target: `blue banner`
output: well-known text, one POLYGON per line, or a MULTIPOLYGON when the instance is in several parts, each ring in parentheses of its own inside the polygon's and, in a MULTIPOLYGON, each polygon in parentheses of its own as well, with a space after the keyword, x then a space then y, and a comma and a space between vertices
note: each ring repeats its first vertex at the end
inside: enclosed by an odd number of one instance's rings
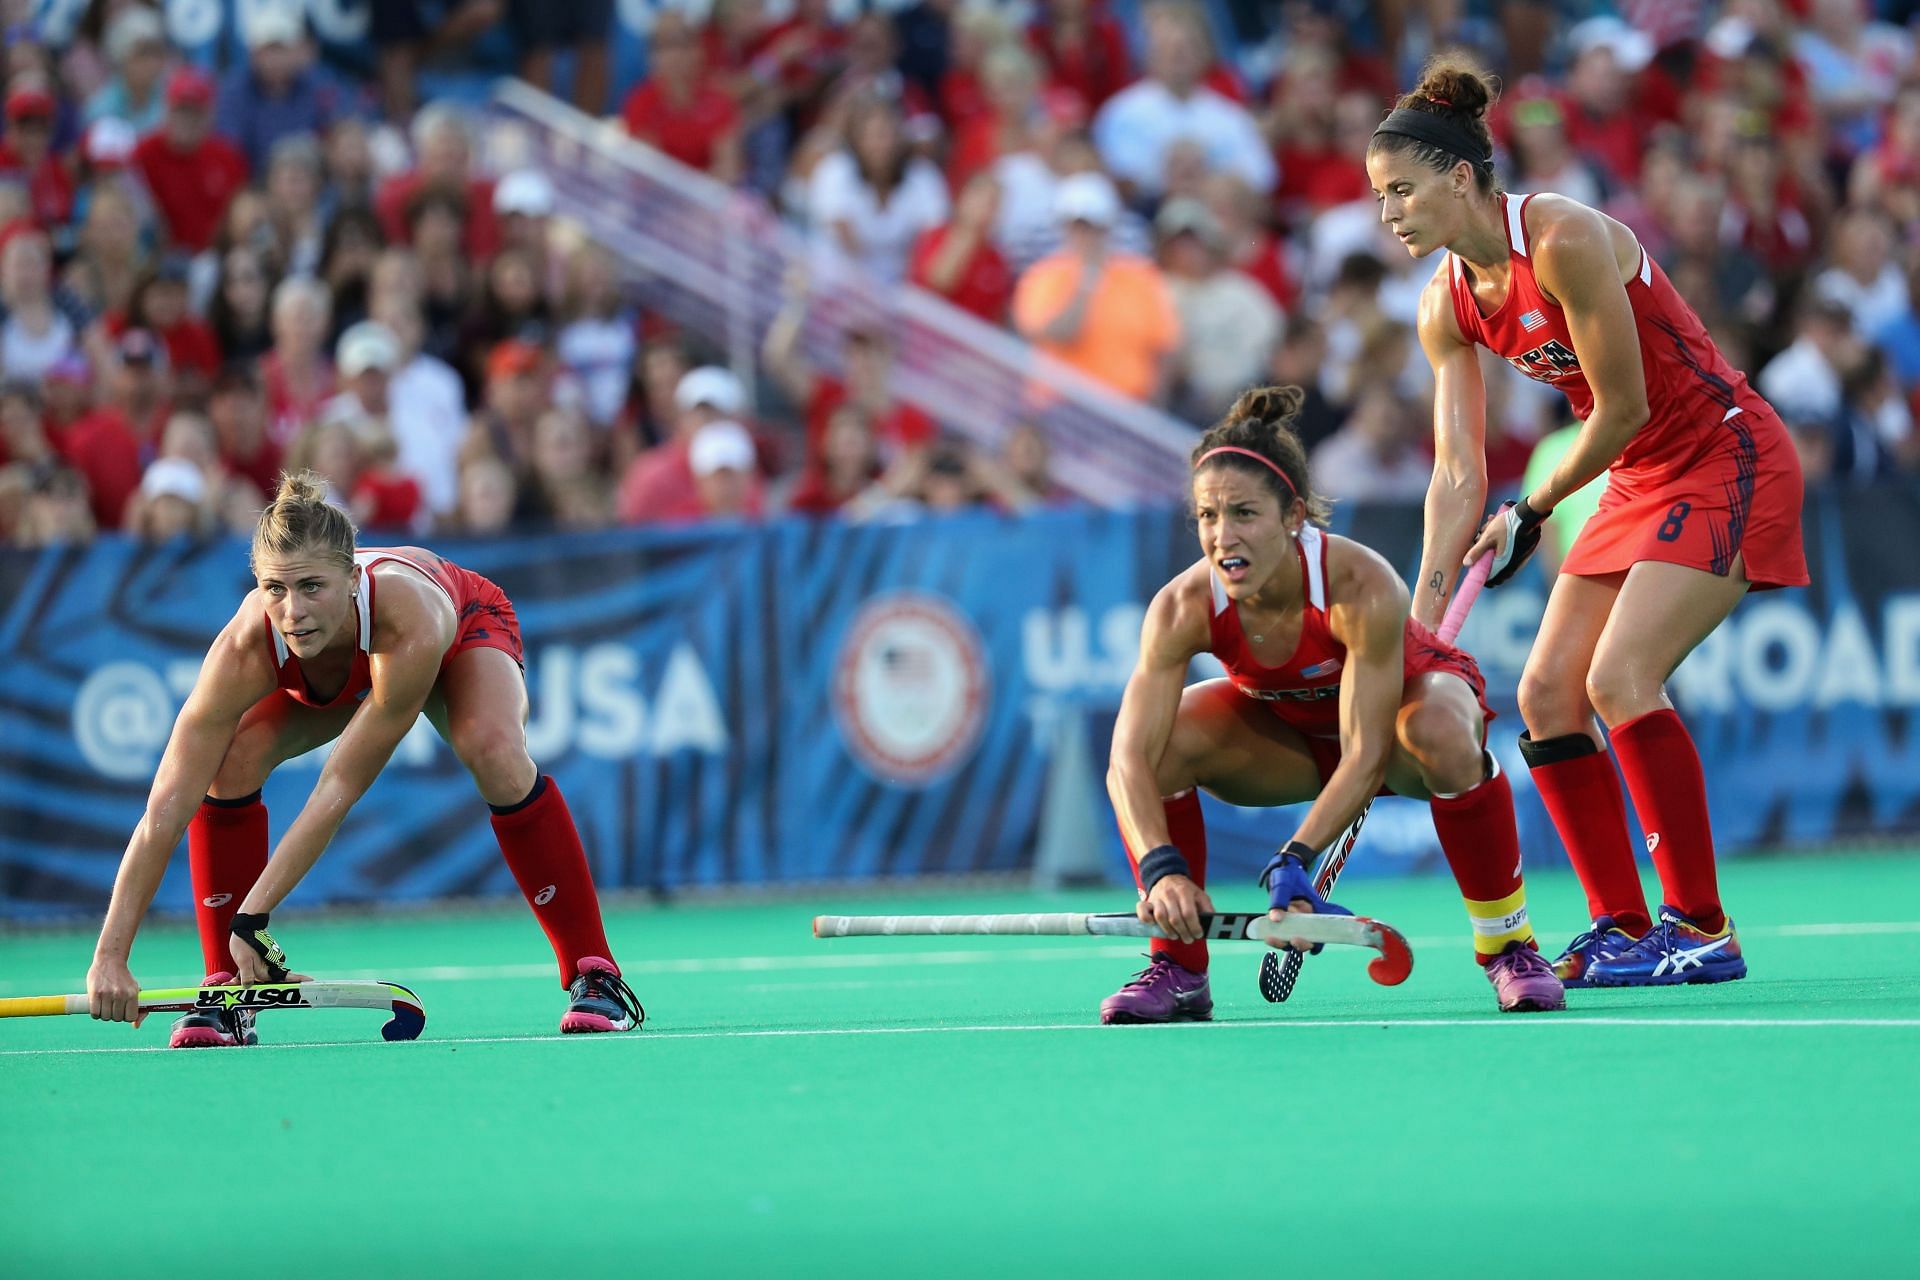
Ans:
MULTIPOLYGON (((1084 511, 1012 519, 983 515, 886 527, 809 523, 436 543, 434 549, 498 582, 515 602, 527 640, 531 752, 564 786, 602 885, 652 888, 1022 870, 1031 865, 1048 785, 1075 785, 1099 811, 1097 865, 1116 880, 1126 871, 1098 777, 1147 600, 1197 553, 1191 528, 1179 514, 1084 511), (1086 777, 1049 776, 1062 725, 1085 735, 1086 777)), ((73 915, 100 909, 178 709, 211 638, 251 587, 242 543, 143 545, 111 537, 84 548, 0 554, 0 919, 73 915)), ((1920 542, 1920 495, 1891 491, 1809 498, 1807 530, 1816 588, 1754 597, 1689 659, 1671 684, 1705 760, 1723 850, 1920 830, 1920 583, 1910 553, 1920 542)), ((390 902, 513 892, 483 804, 452 752, 421 723, 296 895, 298 904, 390 902)), ((1513 690, 1545 598, 1545 582, 1529 578, 1483 596, 1462 639, 1486 669, 1499 718, 1490 740, 1515 779, 1529 858, 1562 857, 1517 754, 1513 690)), ((1356 874, 1441 868, 1425 805, 1387 799, 1375 807, 1356 874)), ((1292 828, 1292 816, 1208 804, 1214 878, 1249 877, 1292 828)), ((1420 523, 1417 509, 1345 508, 1337 525, 1414 571, 1420 523)), ((265 789, 276 836, 293 819, 317 775, 318 753, 284 764, 265 789)), ((190 904, 183 857, 174 862, 155 909, 180 912, 190 904)))

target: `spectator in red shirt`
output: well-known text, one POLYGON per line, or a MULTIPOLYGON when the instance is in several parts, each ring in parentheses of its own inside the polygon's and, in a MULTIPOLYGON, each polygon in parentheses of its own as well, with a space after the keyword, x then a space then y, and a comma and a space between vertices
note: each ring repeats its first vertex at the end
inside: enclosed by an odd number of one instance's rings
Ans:
POLYGON ((128 502, 138 488, 145 458, 156 450, 159 432, 170 411, 165 348, 151 332, 134 329, 122 334, 116 346, 117 364, 111 374, 107 401, 68 430, 57 444, 65 457, 88 481, 95 520, 103 528, 120 528, 128 502))
POLYGON ((732 186, 742 174, 741 117, 733 98, 708 76, 701 42, 691 23, 677 11, 663 10, 656 19, 650 39, 650 76, 632 89, 621 112, 629 133, 677 160, 732 186))
POLYGON ((468 213, 462 245, 471 261, 480 262, 490 258, 500 247, 500 234, 493 203, 494 183, 472 170, 472 143, 465 119, 453 108, 435 103, 422 108, 414 119, 411 132, 418 159, 417 168, 391 178, 380 187, 375 206, 390 244, 410 244, 409 214, 422 190, 442 189, 461 201, 468 213))
POLYGON ((196 69, 184 67, 173 73, 166 92, 167 109, 163 127, 140 141, 134 152, 134 162, 145 181, 162 218, 167 244, 192 252, 208 249, 233 194, 246 186, 248 171, 244 156, 234 144, 211 132, 212 81, 196 69))
POLYGON ((167 256, 135 289, 131 304, 121 324, 108 323, 110 330, 145 329, 162 338, 174 376, 177 397, 196 402, 203 398, 220 366, 219 346, 210 328, 188 310, 188 263, 178 256, 167 256))
POLYGON ((273 346, 259 364, 268 406, 270 434, 279 439, 288 439, 319 418, 323 406, 334 396, 338 385, 333 362, 327 357, 330 328, 330 300, 325 287, 309 277, 288 277, 275 287, 270 305, 273 346))
POLYGON ((914 249, 909 274, 911 281, 936 293, 961 308, 996 326, 1004 322, 1014 283, 1013 273, 990 239, 1000 206, 1000 183, 988 172, 976 175, 961 192, 951 221, 922 234, 914 249))
POLYGON ((1028 41, 1047 64, 1053 85, 1075 91, 1086 103, 1090 114, 1134 79, 1125 31, 1100 0, 1043 0, 1041 13, 1028 28, 1028 41))
POLYGON ((1565 129, 1567 141, 1616 184, 1637 182, 1644 140, 1651 124, 1638 114, 1634 94, 1634 82, 1655 52, 1651 38, 1609 15, 1582 20, 1568 35, 1576 57, 1568 72, 1565 129))
POLYGON ((785 507, 792 512, 812 516, 831 515, 864 492, 881 474, 876 441, 867 416, 855 406, 843 405, 831 414, 821 450, 807 464, 787 497, 785 507))
POLYGON ((762 513, 765 498, 758 474, 756 447, 752 436, 742 425, 727 420, 703 425, 691 438, 688 449, 689 466, 694 478, 694 495, 697 506, 692 518, 710 520, 756 520, 762 513))
POLYGON ((6 133, 0 141, 0 177, 13 176, 25 182, 33 217, 42 225, 51 228, 68 221, 72 215, 75 191, 72 175, 52 148, 56 104, 52 94, 31 78, 17 77, 5 100, 6 133))
POLYGON ((268 436, 266 403, 256 376, 248 364, 229 365, 214 381, 208 405, 208 417, 214 429, 220 460, 230 475, 246 480, 258 491, 262 501, 276 491, 283 457, 280 447, 268 436))
POLYGON ((999 157, 1037 149, 1036 126, 1043 116, 1040 100, 1040 66, 1032 54, 1020 45, 1009 42, 991 51, 979 66, 987 107, 956 126, 947 168, 949 183, 958 193, 975 174, 991 170, 999 157))
POLYGON ((799 346, 807 308, 806 292, 795 281, 790 284, 787 301, 771 327, 763 348, 763 359, 770 373, 793 401, 804 407, 808 456, 813 457, 822 446, 831 414, 842 404, 853 403, 870 417, 886 464, 890 465, 900 453, 916 452, 932 443, 938 428, 925 413, 896 399, 891 388, 893 349, 890 337, 880 328, 854 327, 845 332, 842 349, 844 381, 816 371, 799 346))

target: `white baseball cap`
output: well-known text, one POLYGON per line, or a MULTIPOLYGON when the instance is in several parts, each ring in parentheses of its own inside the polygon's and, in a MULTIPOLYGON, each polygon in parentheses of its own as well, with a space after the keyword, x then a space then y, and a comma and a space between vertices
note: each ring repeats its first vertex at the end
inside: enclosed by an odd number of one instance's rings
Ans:
POLYGON ((682 413, 704 405, 728 416, 740 415, 747 408, 745 390, 739 379, 729 369, 710 365, 696 368, 683 375, 676 386, 674 397, 676 406, 682 413))
POLYGON ((207 487, 205 478, 200 469, 190 462, 180 458, 159 458, 147 467, 141 478, 140 492, 150 498, 168 496, 178 497, 196 506, 205 499, 207 487))
POLYGON ((517 214, 539 217, 550 215, 554 211, 555 193, 553 185, 546 175, 536 170, 524 169, 512 172, 501 179, 494 191, 493 204, 495 212, 502 215, 517 214))
POLYGON ((279 2, 260 5, 249 10, 244 21, 244 37, 249 50, 273 43, 294 44, 304 38, 305 30, 301 9, 279 0, 279 2))
POLYGON ((707 476, 724 469, 750 472, 754 470, 756 453, 752 438, 745 428, 735 422, 722 420, 705 425, 694 434, 689 449, 689 464, 695 476, 707 476))
POLYGON ((1121 211, 1119 197, 1111 181, 1103 173, 1083 172, 1071 175, 1060 181, 1055 192, 1052 211, 1059 223, 1086 222, 1102 228, 1111 228, 1118 219, 1121 211))
POLYGON ((390 328, 376 321, 358 322, 343 333, 336 346, 336 365, 342 378, 353 378, 371 368, 391 372, 399 363, 401 351, 398 339, 390 328))
POLYGON ((1656 52, 1654 38, 1616 16, 1603 14, 1586 19, 1574 25, 1568 33, 1569 45, 1576 59, 1597 48, 1607 48, 1621 68, 1628 73, 1637 72, 1649 63, 1656 52))

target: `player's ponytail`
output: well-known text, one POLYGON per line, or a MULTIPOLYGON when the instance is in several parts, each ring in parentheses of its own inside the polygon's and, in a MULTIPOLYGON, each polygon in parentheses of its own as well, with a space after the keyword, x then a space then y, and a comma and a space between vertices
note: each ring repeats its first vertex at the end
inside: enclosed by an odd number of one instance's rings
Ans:
POLYGON ((1309 520, 1324 525, 1331 518, 1331 503, 1312 491, 1305 448, 1292 425, 1305 403, 1305 394, 1298 386, 1265 386, 1249 389, 1238 398, 1221 421, 1205 433, 1191 455, 1195 474, 1216 467, 1234 468, 1260 480, 1278 497, 1285 511, 1297 497, 1305 502, 1309 520))
POLYGON ((261 512, 252 541, 250 559, 256 566, 262 555, 294 556, 310 548, 336 561, 345 570, 352 571, 357 533, 348 513, 326 501, 328 487, 325 478, 311 470, 282 473, 276 494, 261 512))
POLYGON ((1498 94, 1497 83, 1466 54, 1448 51, 1429 58, 1414 89, 1402 97, 1371 138, 1369 154, 1404 153, 1428 168, 1445 174, 1464 159, 1473 166, 1476 185, 1486 195, 1497 190, 1493 165, 1493 141, 1486 117, 1498 94))

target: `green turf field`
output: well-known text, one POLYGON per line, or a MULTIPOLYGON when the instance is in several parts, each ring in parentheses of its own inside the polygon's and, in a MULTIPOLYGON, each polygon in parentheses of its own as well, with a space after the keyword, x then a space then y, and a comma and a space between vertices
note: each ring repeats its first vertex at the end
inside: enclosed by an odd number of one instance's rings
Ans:
MULTIPOLYGON (((876 898, 870 894, 619 911, 609 932, 651 1017, 640 1034, 559 1038, 560 999, 543 938, 522 912, 285 922, 276 932, 303 969, 328 977, 387 977, 414 985, 429 1011, 422 1041, 385 1045, 372 1012, 292 1010, 261 1017, 261 1050, 167 1052, 165 1015, 136 1031, 69 1017, 0 1021, 0 1276, 195 1276, 230 1267, 293 1276, 1126 1275, 1270 1272, 1308 1276, 1568 1275, 1590 1268, 1682 1267, 1724 1277, 1920 1273, 1920 855, 1737 861, 1722 872, 1754 975, 1741 984, 1651 992, 1572 992, 1569 1014, 1499 1018, 1470 955, 1460 906, 1446 881, 1354 882, 1341 898, 1404 929, 1418 959, 1406 986, 1373 987, 1358 949, 1313 958, 1287 1006, 1258 998, 1254 944, 1216 945, 1214 1024, 1099 1028, 1096 1004, 1137 966, 1134 947, 1096 939, 811 939, 812 912, 1111 909, 1113 903, 992 894, 876 898)), ((79 990, 92 939, 76 933, 0 936, 0 996, 79 990)), ((198 980, 192 935, 176 925, 142 936, 134 969, 149 988, 198 980)), ((1582 913, 1576 884, 1559 875, 1533 883, 1534 914, 1555 949, 1582 913)), ((1251 887, 1220 905, 1257 906, 1251 887)))

